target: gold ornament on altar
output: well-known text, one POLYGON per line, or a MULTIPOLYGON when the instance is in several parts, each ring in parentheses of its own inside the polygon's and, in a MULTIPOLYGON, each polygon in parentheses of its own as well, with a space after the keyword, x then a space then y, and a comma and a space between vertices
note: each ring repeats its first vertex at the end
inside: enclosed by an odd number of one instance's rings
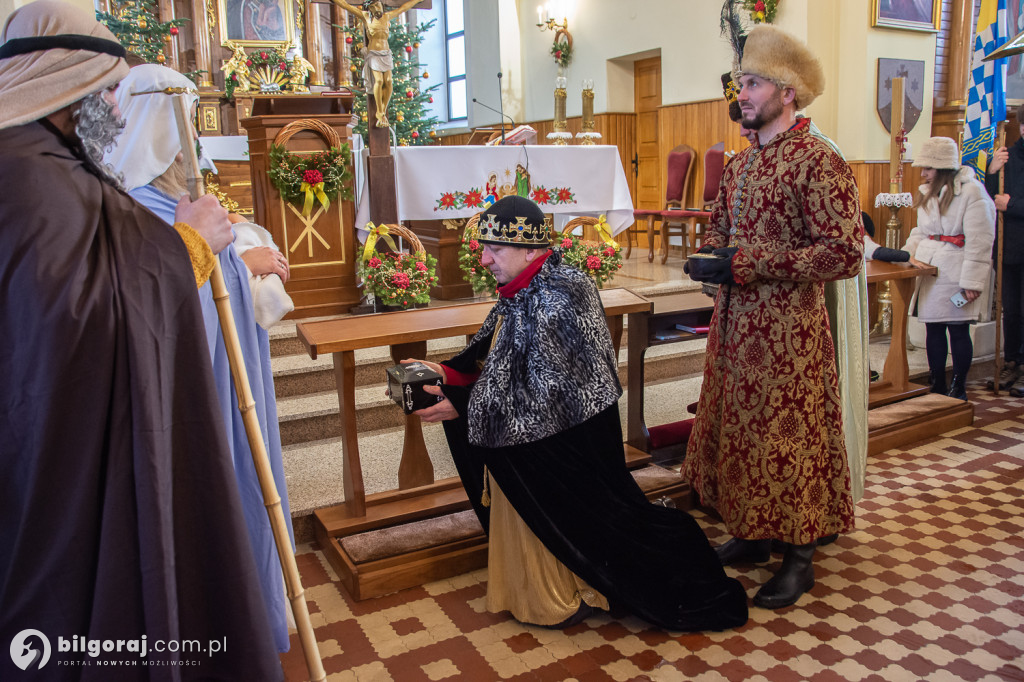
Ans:
POLYGON ((308 74, 314 71, 312 63, 296 53, 293 57, 290 65, 288 82, 291 90, 294 92, 308 92, 309 90, 306 84, 308 74))
POLYGON ((222 206, 231 213, 237 213, 239 209, 239 204, 220 189, 220 185, 215 182, 215 176, 209 171, 204 178, 204 182, 207 194, 211 194, 215 195, 222 206))
POLYGON ((590 79, 585 79, 582 83, 582 131, 576 136, 582 145, 593 145, 601 138, 601 134, 595 131, 594 104, 594 82, 590 79))
POLYGON ((554 108, 553 131, 547 135, 547 139, 551 140, 555 145, 566 145, 573 137, 572 133, 567 132, 566 105, 566 90, 567 80, 563 75, 556 77, 556 87, 554 91, 554 108))

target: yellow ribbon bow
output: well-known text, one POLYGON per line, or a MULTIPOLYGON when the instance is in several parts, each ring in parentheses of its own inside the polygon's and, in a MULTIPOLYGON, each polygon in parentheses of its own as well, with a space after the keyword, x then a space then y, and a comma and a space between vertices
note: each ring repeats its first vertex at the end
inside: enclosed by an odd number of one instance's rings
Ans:
POLYGON ((396 245, 389 234, 389 230, 386 224, 376 226, 371 222, 366 224, 366 228, 369 232, 365 242, 363 256, 362 260, 365 262, 369 261, 374 251, 376 242, 381 237, 394 252, 398 251, 396 245))
POLYGON ((618 249, 619 245, 612 237, 611 231, 606 219, 605 214, 601 214, 598 219, 598 222, 593 226, 605 244, 614 248, 618 249))
POLYGON ((311 214, 314 198, 318 199, 325 210, 330 208, 330 202, 323 190, 324 185, 323 181, 315 184, 311 184, 303 181, 299 190, 305 193, 305 198, 302 213, 303 217, 307 217, 311 214))

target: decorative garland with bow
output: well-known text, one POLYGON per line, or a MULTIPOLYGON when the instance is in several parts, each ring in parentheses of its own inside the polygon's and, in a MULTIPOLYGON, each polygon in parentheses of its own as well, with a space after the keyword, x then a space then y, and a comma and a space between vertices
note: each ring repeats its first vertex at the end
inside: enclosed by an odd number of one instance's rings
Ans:
POLYGON ((270 163, 268 174, 271 182, 285 200, 302 208, 303 218, 310 215, 316 201, 326 210, 339 195, 346 200, 352 200, 353 194, 350 184, 352 174, 350 169, 351 155, 349 146, 345 144, 316 154, 305 156, 288 152, 282 144, 271 146, 268 156, 270 163))

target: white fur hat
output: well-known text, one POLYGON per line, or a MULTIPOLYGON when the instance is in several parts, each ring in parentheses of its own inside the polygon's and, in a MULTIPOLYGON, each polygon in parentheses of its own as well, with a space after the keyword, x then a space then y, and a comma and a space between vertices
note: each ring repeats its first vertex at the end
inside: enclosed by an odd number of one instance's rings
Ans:
POLYGON ((792 87, 795 91, 797 109, 802 109, 809 105, 824 91, 825 81, 823 70, 819 61, 806 45, 791 35, 771 25, 761 24, 750 31, 745 41, 739 70, 741 74, 755 75, 771 81, 780 87, 792 87))
POLYGON ((961 166, 959 148, 953 139, 946 137, 931 137, 922 144, 912 164, 913 167, 958 170, 961 166))

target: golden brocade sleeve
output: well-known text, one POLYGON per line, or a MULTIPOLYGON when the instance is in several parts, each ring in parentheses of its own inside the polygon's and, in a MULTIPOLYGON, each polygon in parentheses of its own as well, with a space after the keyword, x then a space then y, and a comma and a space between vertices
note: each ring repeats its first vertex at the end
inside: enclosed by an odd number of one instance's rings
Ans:
POLYGON ((215 262, 215 257, 210 247, 204 238, 189 225, 182 222, 177 222, 172 226, 179 234, 188 250, 197 286, 201 287, 209 278, 213 270, 215 262))

